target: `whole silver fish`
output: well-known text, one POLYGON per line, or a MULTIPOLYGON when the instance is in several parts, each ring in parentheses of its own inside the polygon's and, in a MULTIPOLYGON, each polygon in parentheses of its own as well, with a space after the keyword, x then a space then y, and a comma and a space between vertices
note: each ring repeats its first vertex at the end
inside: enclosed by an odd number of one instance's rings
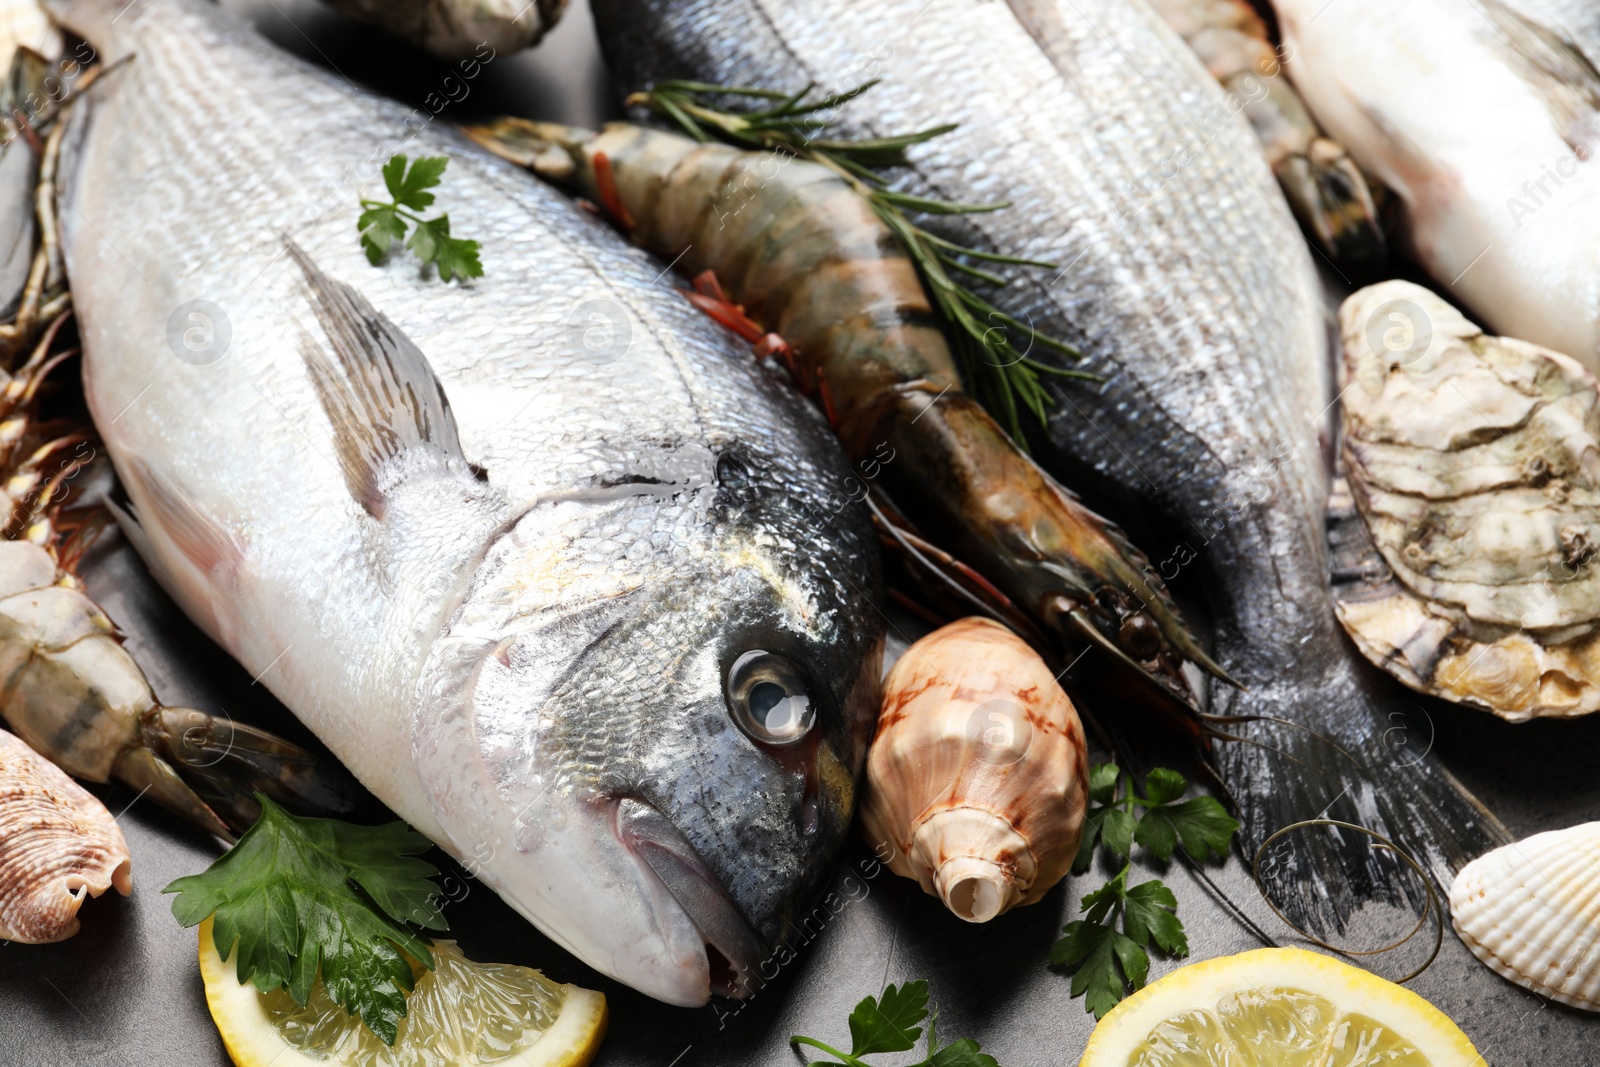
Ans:
MULTIPOLYGON (((958 122, 956 131, 914 148, 905 190, 960 201, 1010 201, 1010 209, 968 217, 946 233, 1010 255, 1055 261, 1060 273, 1020 275, 996 297, 1003 307, 1079 345, 1101 384, 1049 379, 1059 398, 1038 451, 1066 474, 1089 472, 1166 524, 1145 547, 1164 579, 1198 570, 1214 609, 1218 661, 1248 689, 1215 688, 1213 712, 1290 720, 1233 724, 1254 743, 1221 746, 1216 759, 1246 823, 1247 853, 1282 825, 1323 815, 1368 825, 1404 843, 1448 883, 1449 871, 1504 837, 1497 823, 1412 745, 1389 715, 1394 697, 1339 631, 1329 595, 1323 527, 1328 478, 1323 443, 1331 402, 1325 321, 1311 260, 1244 118, 1178 38, 1142 0, 815 0, 596 0, 597 27, 623 89, 670 77, 794 90, 811 83, 833 92, 881 78, 839 116, 852 131, 883 136, 958 122)), ((1293 841, 1281 900, 1296 917, 1332 929, 1367 896, 1392 897, 1395 880, 1386 854, 1324 835, 1293 841)))
POLYGON ((555 193, 439 125, 411 126, 408 112, 277 52, 245 25, 203 0, 75 0, 51 8, 114 63, 69 134, 64 241, 84 343, 87 400, 132 504, 127 531, 166 588, 209 633, 301 717, 380 799, 442 846, 538 926, 593 966, 665 1001, 690 1005, 729 991, 779 935, 845 832, 876 704, 881 655, 876 544, 863 512, 844 504, 845 464, 824 421, 660 279, 665 269, 555 193), (378 169, 396 152, 450 157, 433 211, 448 211, 455 235, 481 239, 485 276, 469 284, 441 283, 404 251, 374 267, 357 243, 358 198, 388 199, 378 169))

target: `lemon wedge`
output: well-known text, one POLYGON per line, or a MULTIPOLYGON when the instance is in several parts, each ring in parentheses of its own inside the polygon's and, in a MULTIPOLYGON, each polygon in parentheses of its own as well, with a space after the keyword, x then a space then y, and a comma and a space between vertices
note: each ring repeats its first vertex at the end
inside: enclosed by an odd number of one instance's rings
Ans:
POLYGON ((209 1010, 236 1067, 452 1067, 458 1063, 507 1067, 582 1067, 593 1060, 607 1027, 607 1008, 604 994, 572 985, 560 985, 529 968, 469 961, 451 941, 433 941, 436 968, 420 973, 392 1049, 332 1001, 319 981, 306 1006, 299 1005, 282 989, 266 994, 237 980, 236 969, 216 952, 210 918, 199 927, 199 961, 209 1010))
POLYGON ((1446 1016, 1419 995, 1361 969, 1320 954, 1293 948, 1256 950, 1181 967, 1119 1004, 1097 1024, 1079 1067, 1209 1067, 1221 1063, 1245 1063, 1263 1067, 1482 1067, 1485 1062, 1462 1031, 1446 1016))

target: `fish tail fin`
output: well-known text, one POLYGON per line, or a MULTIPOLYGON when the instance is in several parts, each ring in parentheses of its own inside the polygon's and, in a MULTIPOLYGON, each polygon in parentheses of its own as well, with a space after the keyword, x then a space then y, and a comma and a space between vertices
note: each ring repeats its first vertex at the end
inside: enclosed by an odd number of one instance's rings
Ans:
POLYGON ((1245 855, 1255 861, 1260 881, 1285 919, 1324 941, 1344 933, 1351 917, 1364 905, 1373 902, 1422 910, 1430 895, 1397 851, 1410 857, 1444 891, 1463 864, 1512 838, 1500 821, 1432 756, 1433 724, 1426 710, 1413 702, 1384 695, 1382 684, 1359 664, 1339 673, 1317 695, 1315 708, 1283 691, 1221 692, 1221 712, 1254 717, 1235 728, 1242 741, 1220 743, 1214 755, 1218 774, 1237 806, 1245 855))

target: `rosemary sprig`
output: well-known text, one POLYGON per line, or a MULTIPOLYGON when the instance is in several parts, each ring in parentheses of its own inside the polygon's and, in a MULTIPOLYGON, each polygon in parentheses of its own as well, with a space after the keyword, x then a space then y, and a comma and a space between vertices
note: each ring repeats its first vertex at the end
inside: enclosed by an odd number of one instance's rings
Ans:
POLYGON ((1051 263, 970 248, 937 235, 914 223, 909 214, 962 215, 1002 210, 1010 204, 959 203, 893 191, 880 170, 907 165, 906 149, 954 130, 953 123, 898 136, 846 140, 824 136, 839 109, 877 83, 872 80, 845 92, 812 98, 813 85, 793 94, 773 90, 669 80, 650 90, 632 94, 626 102, 655 111, 701 142, 719 140, 742 148, 774 150, 827 167, 862 194, 907 249, 955 348, 970 390, 1002 421, 1020 445, 1023 441, 1021 410, 1031 411, 1043 426, 1051 398, 1040 375, 1094 379, 1096 375, 1043 363, 1029 355, 1036 343, 1077 358, 1077 349, 1006 313, 952 276, 958 273, 999 288, 1007 281, 978 262, 1055 269, 1051 263), (754 101, 751 110, 735 110, 717 105, 718 97, 754 101))

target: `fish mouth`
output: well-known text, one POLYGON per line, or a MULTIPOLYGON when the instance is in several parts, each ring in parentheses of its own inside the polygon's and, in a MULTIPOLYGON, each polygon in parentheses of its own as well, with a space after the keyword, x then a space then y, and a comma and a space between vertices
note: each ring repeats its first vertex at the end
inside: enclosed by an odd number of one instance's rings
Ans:
POLYGON ((695 928, 706 950, 711 992, 740 1000, 752 992, 746 977, 767 955, 768 947, 724 887, 708 869, 684 834, 654 806, 629 796, 616 802, 615 822, 618 839, 653 874, 695 928))

